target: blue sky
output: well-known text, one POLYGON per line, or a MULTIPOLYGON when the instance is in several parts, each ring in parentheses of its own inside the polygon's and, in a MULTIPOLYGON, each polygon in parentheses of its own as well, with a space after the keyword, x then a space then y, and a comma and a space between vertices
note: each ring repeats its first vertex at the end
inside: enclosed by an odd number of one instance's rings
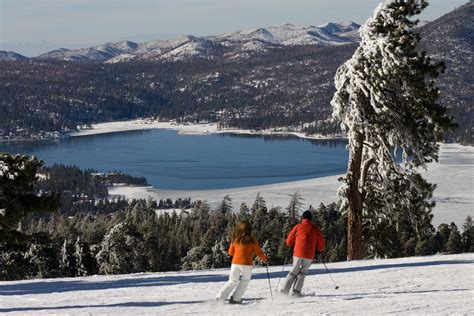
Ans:
MULTIPOLYGON (((381 0, 0 0, 0 50, 12 50, 30 56, 61 47, 74 48, 90 46, 112 41, 127 39, 138 41, 148 40, 156 38, 169 38, 180 34, 209 35, 256 27, 282 24, 290 22, 299 25, 317 25, 332 21, 353 21, 361 23, 367 19, 381 0)), ((467 2, 467 0, 430 0, 430 6, 420 18, 424 20, 432 20, 467 2)))

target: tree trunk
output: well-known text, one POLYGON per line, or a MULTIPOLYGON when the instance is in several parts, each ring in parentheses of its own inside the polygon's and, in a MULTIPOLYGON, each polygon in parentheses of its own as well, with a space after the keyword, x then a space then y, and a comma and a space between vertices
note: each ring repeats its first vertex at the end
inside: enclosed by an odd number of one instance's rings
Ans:
POLYGON ((362 220, 363 198, 359 185, 361 177, 361 170, 363 147, 363 135, 357 132, 354 144, 355 145, 350 147, 349 163, 348 165, 347 182, 348 186, 347 191, 348 204, 349 208, 348 210, 347 255, 347 260, 357 260, 363 258, 362 237, 362 220))

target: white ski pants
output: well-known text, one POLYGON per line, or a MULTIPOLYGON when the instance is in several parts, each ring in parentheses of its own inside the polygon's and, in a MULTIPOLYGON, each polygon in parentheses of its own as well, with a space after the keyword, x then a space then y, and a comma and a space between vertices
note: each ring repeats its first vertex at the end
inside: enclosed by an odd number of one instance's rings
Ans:
POLYGON ((241 301, 243 295, 249 283, 251 278, 251 274, 253 266, 245 265, 233 264, 232 263, 228 282, 225 285, 219 292, 216 299, 224 301, 229 295, 233 290, 232 297, 234 301, 241 301))
POLYGON ((293 257, 293 266, 286 278, 283 285, 283 292, 288 294, 293 285, 293 291, 301 292, 306 274, 307 274, 312 263, 312 259, 301 258, 297 257, 293 257))

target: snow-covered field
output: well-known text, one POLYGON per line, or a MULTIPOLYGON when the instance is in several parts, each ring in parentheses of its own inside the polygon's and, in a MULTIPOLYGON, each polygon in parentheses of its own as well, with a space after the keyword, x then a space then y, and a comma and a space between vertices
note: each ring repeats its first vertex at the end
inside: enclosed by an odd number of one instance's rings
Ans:
MULTIPOLYGON (((131 187, 125 186, 109 188, 109 194, 114 195, 123 195, 130 199, 151 197, 157 199, 170 198, 174 199, 189 197, 193 200, 207 200, 211 206, 215 206, 222 200, 225 195, 229 195, 233 201, 233 205, 237 210, 243 201, 251 206, 258 192, 265 198, 268 206, 279 206, 286 207, 292 194, 299 191, 304 200, 306 206, 312 205, 317 206, 321 203, 329 203, 337 200, 337 190, 339 186, 337 179, 340 175, 305 180, 259 186, 217 190, 186 191, 182 190, 163 190, 150 187, 131 187)), ((437 204, 433 211, 434 216, 433 224, 437 226, 441 223, 449 223, 453 221, 460 227, 468 215, 474 216, 474 147, 463 146, 455 144, 442 144, 439 162, 431 164, 425 174, 427 180, 438 185, 433 198, 437 204)))
MULTIPOLYGON (((275 292, 271 300, 266 271, 262 266, 255 269, 242 306, 216 303, 214 299, 217 292, 226 282, 229 269, 181 272, 133 274, 127 275, 0 282, 0 313, 21 315, 25 314, 36 315, 50 314, 59 315, 108 315, 112 314, 133 315, 187 315, 305 315, 328 314, 374 315, 385 314, 436 315, 443 314, 474 315, 474 253, 461 255, 418 257, 395 259, 345 262, 326 264, 339 288, 337 291, 322 264, 313 264, 303 290, 314 295, 296 299, 283 296, 275 292)), ((270 267, 272 290, 276 288, 279 277, 286 275, 281 266, 270 267)))

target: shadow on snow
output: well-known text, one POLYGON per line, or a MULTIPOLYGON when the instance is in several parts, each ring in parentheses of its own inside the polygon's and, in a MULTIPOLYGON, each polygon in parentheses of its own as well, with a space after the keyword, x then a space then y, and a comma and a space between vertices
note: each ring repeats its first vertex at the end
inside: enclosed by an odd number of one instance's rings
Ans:
POLYGON ((195 301, 175 301, 153 302, 129 302, 110 304, 83 305, 68 305, 64 306, 44 307, 29 307, 7 308, 0 308, 0 313, 15 312, 37 311, 52 310, 80 309, 83 308, 97 308, 126 307, 146 307, 144 308, 167 306, 165 305, 184 304, 182 305, 201 303, 206 301, 200 300, 195 301))
MULTIPOLYGON (((84 291, 140 287, 172 286, 178 284, 224 282, 228 280, 228 272, 223 270, 221 274, 199 274, 185 273, 180 275, 148 277, 150 275, 134 275, 130 278, 124 278, 116 280, 93 281, 91 278, 78 280, 73 278, 65 280, 55 281, 52 279, 40 281, 25 282, 19 283, 0 285, 0 296, 6 296, 57 293, 76 291, 84 291)), ((442 260, 440 261, 435 261, 408 263, 383 264, 330 269, 331 274, 358 272, 399 268, 412 268, 443 265, 454 265, 473 264, 474 260, 442 260)), ((288 264, 283 271, 270 272, 270 278, 278 278, 285 277, 289 268, 288 264)), ((313 267, 318 266, 318 268, 314 268, 309 271, 308 275, 317 275, 326 273, 324 267, 319 267, 320 264, 314 264, 313 267)), ((266 272, 252 274, 252 279, 267 279, 266 272)), ((152 304, 170 304, 170 302, 154 303, 152 304)))

